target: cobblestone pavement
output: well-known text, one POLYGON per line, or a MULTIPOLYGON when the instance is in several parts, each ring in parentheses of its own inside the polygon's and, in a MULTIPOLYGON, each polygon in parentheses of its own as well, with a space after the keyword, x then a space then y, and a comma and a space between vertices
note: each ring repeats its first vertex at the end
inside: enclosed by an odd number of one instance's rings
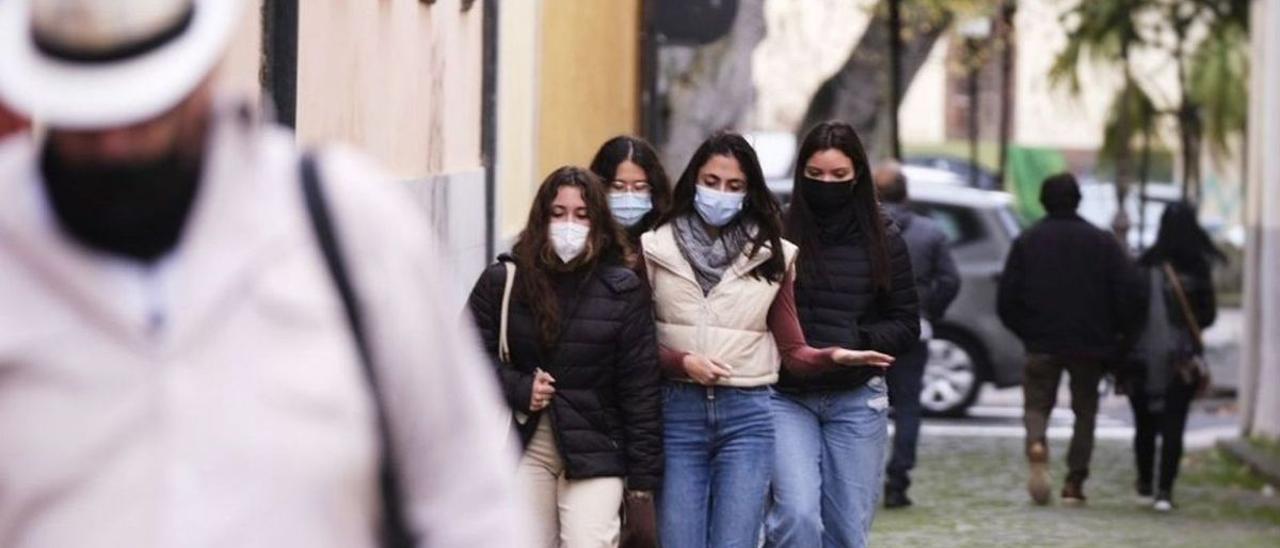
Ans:
MULTIPOLYGON (((919 464, 911 494, 917 506, 905 510, 879 511, 871 544, 888 547, 1016 546, 1113 547, 1280 547, 1280 501, 1273 489, 1211 449, 1188 454, 1175 496, 1178 509, 1172 514, 1158 514, 1135 501, 1133 463, 1128 441, 1100 438, 1095 452, 1092 477, 1085 487, 1090 502, 1085 508, 1068 508, 1055 501, 1050 507, 1032 507, 1025 490, 1026 467, 1019 437, 925 435, 921 443, 919 464)), ((1065 440, 1051 442, 1056 486, 1064 475, 1065 440)))

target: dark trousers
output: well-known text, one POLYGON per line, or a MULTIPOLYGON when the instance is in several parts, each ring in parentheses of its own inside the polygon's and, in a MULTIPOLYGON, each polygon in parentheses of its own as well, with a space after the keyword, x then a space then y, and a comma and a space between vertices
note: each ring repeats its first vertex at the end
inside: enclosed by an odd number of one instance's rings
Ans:
POLYGON ((905 491, 911 485, 909 473, 915 466, 922 410, 920 398, 925 367, 928 360, 928 343, 920 342, 904 355, 900 355, 887 374, 890 402, 894 412, 893 416, 895 427, 892 455, 887 468, 887 483, 890 489, 905 491))
POLYGON ((1155 476, 1156 438, 1161 439, 1160 464, 1157 491, 1171 493, 1178 473, 1183 452, 1183 438, 1195 388, 1175 376, 1166 391, 1162 411, 1151 412, 1149 396, 1141 390, 1141 380, 1133 384, 1139 388, 1131 391, 1129 398, 1134 414, 1135 426, 1134 449, 1140 484, 1151 488, 1155 476))
POLYGON ((1036 442, 1047 442, 1046 435, 1050 415, 1056 404, 1057 395, 1063 372, 1069 373, 1070 378, 1071 406, 1075 416, 1074 429, 1067 456, 1068 482, 1082 483, 1088 478, 1091 455, 1093 450, 1096 421, 1099 399, 1099 383, 1103 374, 1101 362, 1037 354, 1033 354, 1028 357, 1023 383, 1024 395, 1024 422, 1027 435, 1026 444, 1028 449, 1036 442))

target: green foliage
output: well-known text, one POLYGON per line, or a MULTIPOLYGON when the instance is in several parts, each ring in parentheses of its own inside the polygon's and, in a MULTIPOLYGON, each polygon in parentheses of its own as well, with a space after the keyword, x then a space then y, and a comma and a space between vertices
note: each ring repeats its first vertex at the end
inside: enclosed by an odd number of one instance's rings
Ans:
POLYGON ((1249 0, 1079 0, 1060 17, 1067 32, 1067 44, 1055 59, 1049 72, 1050 82, 1077 94, 1081 91, 1080 72, 1084 62, 1115 65, 1124 70, 1126 83, 1113 102, 1105 131, 1102 155, 1112 168, 1121 157, 1129 160, 1143 128, 1154 127, 1156 117, 1170 115, 1175 117, 1183 134, 1205 142, 1213 156, 1220 161, 1229 154, 1233 138, 1243 134, 1247 121, 1248 43, 1249 0), (1139 50, 1164 52, 1179 68, 1182 104, 1157 106, 1134 78, 1129 66, 1130 54, 1139 50), (1176 116, 1179 109, 1196 114, 1191 119, 1176 116))
POLYGON ((1080 2, 1061 16, 1060 21, 1067 30, 1067 44, 1055 59, 1049 73, 1051 83, 1068 88, 1073 94, 1081 91, 1079 75, 1081 64, 1085 61, 1104 63, 1128 63, 1128 54, 1142 43, 1143 38, 1133 13, 1150 8, 1155 0, 1086 0, 1080 2))
POLYGON ((1115 159, 1131 152, 1135 146, 1140 146, 1144 133, 1143 129, 1147 127, 1154 149, 1161 146, 1154 129, 1158 119, 1158 112, 1152 99, 1135 80, 1131 79, 1126 84, 1126 89, 1121 89, 1110 108, 1104 129, 1104 141, 1100 153, 1105 167, 1115 168, 1115 159))
POLYGON ((1229 154, 1231 138, 1243 132, 1246 126, 1248 114, 1248 89, 1249 74, 1248 37, 1246 27, 1229 21, 1224 21, 1211 29, 1208 37, 1192 55, 1189 66, 1189 94, 1196 103, 1200 105, 1206 143, 1215 159, 1221 161, 1229 154))

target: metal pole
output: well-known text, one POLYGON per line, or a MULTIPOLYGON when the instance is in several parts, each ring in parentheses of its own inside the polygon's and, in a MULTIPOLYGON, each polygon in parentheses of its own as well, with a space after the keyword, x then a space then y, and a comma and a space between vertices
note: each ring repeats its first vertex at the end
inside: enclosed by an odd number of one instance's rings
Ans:
POLYGON ((1005 184, 1008 156, 1009 143, 1011 139, 1012 112, 1013 106, 1013 54, 1015 42, 1014 37, 1014 17, 1017 9, 1016 0, 1006 0, 1001 7, 1002 23, 1001 91, 1000 135, 999 156, 997 171, 997 189, 1001 190, 1005 189, 1005 184))
POLYGON ((660 36, 656 29, 658 2, 654 0, 641 1, 641 73, 640 83, 641 89, 640 122, 641 134, 656 146, 665 140, 663 122, 661 113, 658 83, 660 36))
POLYGON ((889 51, 890 79, 890 105, 889 120, 892 157, 901 162, 902 156, 899 122, 899 114, 901 99, 904 92, 902 84, 902 52, 900 0, 889 0, 889 8, 888 19, 890 46, 889 51))
POLYGON ((498 66, 498 40, 499 4, 498 0, 488 0, 482 5, 483 31, 481 138, 481 153, 485 170, 485 262, 494 258, 496 251, 497 226, 496 195, 497 190, 496 173, 496 122, 498 66))
POLYGON ((970 38, 967 42, 969 53, 970 70, 968 86, 969 102, 969 126, 970 164, 971 164, 969 185, 974 188, 978 188, 978 149, 979 127, 979 67, 977 63, 977 41, 970 38))
POLYGON ((269 97, 275 109, 278 123, 296 129, 297 73, 299 6, 299 0, 269 0, 262 5, 263 40, 262 45, 265 59, 262 78, 265 95, 269 97))

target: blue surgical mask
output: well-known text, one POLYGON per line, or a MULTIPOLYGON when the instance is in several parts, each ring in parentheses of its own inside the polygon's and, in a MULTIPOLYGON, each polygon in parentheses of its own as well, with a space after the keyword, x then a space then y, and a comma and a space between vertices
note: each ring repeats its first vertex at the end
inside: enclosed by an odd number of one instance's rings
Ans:
POLYGON ((746 194, 742 192, 723 192, 705 186, 699 185, 696 190, 695 203, 695 208, 705 222, 716 227, 722 227, 733 221, 742 209, 746 194))
POLYGON ((651 193, 611 192, 609 196, 609 205, 616 220, 625 227, 630 228, 636 225, 653 209, 651 193))

